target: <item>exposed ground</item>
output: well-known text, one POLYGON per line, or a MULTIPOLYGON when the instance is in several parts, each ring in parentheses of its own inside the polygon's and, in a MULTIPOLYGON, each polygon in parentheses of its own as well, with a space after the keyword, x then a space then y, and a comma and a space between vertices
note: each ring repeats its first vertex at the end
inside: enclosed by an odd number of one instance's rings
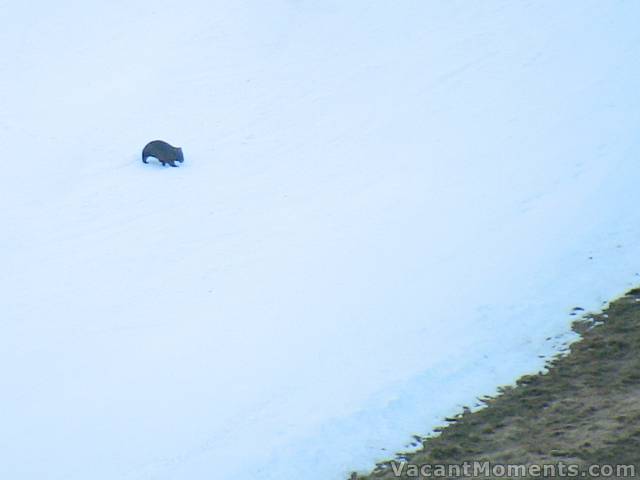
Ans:
POLYGON ((375 480, 395 478, 412 478, 408 465, 461 465, 465 462, 488 461, 494 464, 515 464, 538 465, 565 463, 585 467, 598 464, 634 464, 640 476, 640 287, 611 303, 608 308, 599 314, 585 315, 583 320, 575 322, 573 328, 582 338, 570 346, 569 354, 551 359, 545 372, 521 377, 515 385, 500 388, 498 396, 481 398, 486 407, 476 411, 466 410, 454 418, 446 419, 447 425, 439 429, 431 436, 419 439, 423 446, 415 453, 399 454, 395 460, 380 463, 374 471, 365 475, 353 474, 352 478, 375 480), (391 467, 393 463, 398 467, 402 461, 406 461, 404 473, 397 476, 391 467))

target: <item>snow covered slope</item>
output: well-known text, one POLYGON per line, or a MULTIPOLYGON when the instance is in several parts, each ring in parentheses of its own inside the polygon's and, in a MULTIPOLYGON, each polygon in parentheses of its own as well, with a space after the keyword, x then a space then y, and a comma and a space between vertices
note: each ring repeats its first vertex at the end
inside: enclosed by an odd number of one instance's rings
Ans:
POLYGON ((0 141, 3 163, 0 178, 0 426, 0 478, 87 480, 283 478, 340 479, 353 468, 366 469, 474 398, 544 363, 537 355, 547 354, 569 329, 571 307, 593 308, 638 281, 640 254, 640 95, 639 2, 593 0, 520 2, 305 0, 29 2, 0 1, 0 141), (158 137, 184 149, 186 161, 179 169, 142 164, 138 156, 145 143, 158 137))

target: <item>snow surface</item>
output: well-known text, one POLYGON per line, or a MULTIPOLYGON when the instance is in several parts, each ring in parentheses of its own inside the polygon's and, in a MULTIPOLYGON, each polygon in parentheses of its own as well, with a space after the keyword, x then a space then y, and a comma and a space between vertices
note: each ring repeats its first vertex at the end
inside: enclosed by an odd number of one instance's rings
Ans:
POLYGON ((0 479, 87 480, 282 478, 340 479, 404 448, 413 433, 426 433, 446 416, 526 372, 537 371, 568 335, 573 306, 594 309, 638 281, 640 253, 640 89, 640 2, 587 0, 519 2, 311 0, 24 2, 0 0, 0 143, 4 158, 0 182, 0 308, 0 479), (143 144, 158 137, 184 149, 186 161, 179 169, 140 163, 143 144))

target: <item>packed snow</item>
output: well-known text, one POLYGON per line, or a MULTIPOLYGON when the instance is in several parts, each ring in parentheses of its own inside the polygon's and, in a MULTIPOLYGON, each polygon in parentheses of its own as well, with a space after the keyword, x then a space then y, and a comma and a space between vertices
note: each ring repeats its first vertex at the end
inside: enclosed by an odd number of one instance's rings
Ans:
POLYGON ((426 433, 448 415, 522 374, 543 369, 544 359, 570 339, 571 308, 595 309, 640 280, 640 89, 640 1, 590 1, 298 0, 33 2, 0 1, 0 142, 4 161, 0 178, 0 382, 0 478, 18 480, 342 479, 406 448, 412 434, 426 433), (140 162, 141 148, 158 138, 184 149, 185 161, 178 169, 140 162))

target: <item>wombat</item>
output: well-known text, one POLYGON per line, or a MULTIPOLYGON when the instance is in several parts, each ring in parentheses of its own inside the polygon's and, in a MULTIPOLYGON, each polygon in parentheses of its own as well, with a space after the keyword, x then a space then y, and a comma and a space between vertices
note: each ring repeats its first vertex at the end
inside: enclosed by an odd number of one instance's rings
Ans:
POLYGON ((181 148, 174 147, 163 141, 159 140, 155 140, 148 143, 144 148, 142 154, 142 159, 143 163, 148 163, 147 158, 152 157, 157 158, 164 167, 167 163, 173 167, 178 167, 175 163, 176 161, 180 162, 184 162, 183 153, 181 148))

